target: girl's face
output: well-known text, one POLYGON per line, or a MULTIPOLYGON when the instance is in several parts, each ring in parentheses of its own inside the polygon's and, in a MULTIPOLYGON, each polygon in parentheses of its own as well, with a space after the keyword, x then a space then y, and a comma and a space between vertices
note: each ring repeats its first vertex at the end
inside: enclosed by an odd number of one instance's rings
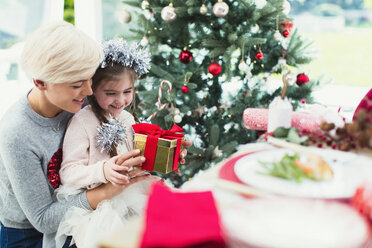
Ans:
POLYGON ((92 81, 90 76, 89 78, 80 80, 80 81, 69 83, 62 83, 54 84, 46 83, 45 91, 45 95, 48 102, 48 110, 46 113, 47 117, 52 117, 64 110, 71 113, 77 113, 81 109, 84 102, 84 98, 89 95, 92 95, 92 81))
POLYGON ((128 73, 123 72, 123 73, 119 75, 118 79, 104 80, 100 81, 97 87, 94 92, 95 97, 99 106, 108 113, 114 116, 118 116, 124 108, 131 104, 133 98, 133 94, 134 90, 133 83, 128 73))

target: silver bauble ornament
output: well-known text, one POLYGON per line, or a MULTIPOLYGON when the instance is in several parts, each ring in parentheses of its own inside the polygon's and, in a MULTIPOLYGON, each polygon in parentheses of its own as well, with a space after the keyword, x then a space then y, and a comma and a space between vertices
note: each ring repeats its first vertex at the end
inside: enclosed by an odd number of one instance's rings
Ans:
POLYGON ((177 114, 177 115, 174 116, 174 122, 176 123, 180 123, 182 121, 182 117, 181 116, 177 114))
POLYGON ((203 16, 204 15, 208 12, 208 9, 205 4, 202 4, 201 8, 200 6, 200 12, 203 16))
POLYGON ((273 36, 275 37, 273 38, 277 41, 281 41, 282 39, 282 34, 278 31, 280 30, 276 30, 273 36))
POLYGON ((296 75, 293 73, 288 73, 286 76, 286 78, 288 85, 294 85, 296 83, 297 75, 296 75))
POLYGON ((250 69, 248 65, 243 61, 241 61, 238 66, 239 70, 245 72, 249 70, 250 69))
POLYGON ((120 23, 125 24, 130 22, 132 17, 131 16, 131 15, 124 7, 123 10, 119 13, 118 18, 120 23))
POLYGON ((142 9, 148 9, 150 5, 148 1, 147 0, 143 0, 145 1, 142 1, 141 6, 142 9))
POLYGON ((142 47, 146 47, 148 44, 149 43, 147 37, 145 36, 141 39, 140 44, 142 47))
POLYGON ((167 22, 171 22, 175 20, 177 16, 174 8, 171 4, 167 6, 162 9, 161 14, 162 19, 167 22))
POLYGON ((255 0, 255 3, 256 7, 260 9, 264 7, 266 4, 267 3, 266 0, 255 0))
POLYGON ((217 17, 223 17, 227 15, 229 11, 229 7, 226 3, 221 0, 220 0, 216 3, 215 3, 212 10, 214 15, 217 17))
POLYGON ((291 7, 290 3, 286 0, 283 2, 283 6, 284 10, 283 8, 283 13, 286 15, 288 15, 291 9, 291 7))
POLYGON ((255 33, 259 32, 260 28, 258 24, 255 24, 255 25, 251 27, 251 32, 254 33, 255 33))

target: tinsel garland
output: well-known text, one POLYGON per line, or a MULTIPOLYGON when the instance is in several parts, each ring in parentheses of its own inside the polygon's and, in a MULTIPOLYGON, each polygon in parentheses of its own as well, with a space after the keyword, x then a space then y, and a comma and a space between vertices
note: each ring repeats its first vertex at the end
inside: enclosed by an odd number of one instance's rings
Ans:
POLYGON ((118 121, 111 116, 110 115, 109 122, 107 123, 102 123, 102 125, 98 127, 97 128, 98 133, 96 137, 97 145, 98 149, 100 146, 102 152, 107 151, 105 152, 110 152, 112 148, 111 148, 113 143, 116 147, 120 144, 121 144, 127 140, 126 132, 126 128, 118 121))

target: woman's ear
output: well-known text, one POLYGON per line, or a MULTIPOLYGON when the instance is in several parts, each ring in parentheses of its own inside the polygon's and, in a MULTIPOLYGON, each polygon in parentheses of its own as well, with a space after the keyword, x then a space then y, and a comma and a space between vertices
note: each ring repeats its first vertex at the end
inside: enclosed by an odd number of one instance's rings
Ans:
POLYGON ((47 88, 47 84, 44 82, 40 80, 33 79, 33 82, 36 88, 38 88, 40 90, 46 90, 47 88))

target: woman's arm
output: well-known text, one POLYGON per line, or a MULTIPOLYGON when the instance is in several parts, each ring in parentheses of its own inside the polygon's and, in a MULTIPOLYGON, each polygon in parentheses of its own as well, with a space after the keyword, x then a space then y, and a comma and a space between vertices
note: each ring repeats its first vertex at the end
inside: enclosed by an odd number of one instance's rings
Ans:
POLYGON ((81 194, 69 197, 68 201, 59 202, 55 202, 53 198, 53 189, 50 185, 45 172, 43 171, 42 160, 40 157, 39 146, 30 140, 25 141, 22 135, 15 133, 2 134, 0 141, 0 145, 1 163, 6 175, 5 180, 9 180, 11 188, 9 191, 11 194, 7 196, 7 202, 13 205, 7 206, 9 214, 7 217, 14 216, 19 219, 25 218, 39 231, 47 234, 56 232, 59 224, 63 216, 68 209, 73 206, 91 209, 87 200, 85 192, 81 194))

